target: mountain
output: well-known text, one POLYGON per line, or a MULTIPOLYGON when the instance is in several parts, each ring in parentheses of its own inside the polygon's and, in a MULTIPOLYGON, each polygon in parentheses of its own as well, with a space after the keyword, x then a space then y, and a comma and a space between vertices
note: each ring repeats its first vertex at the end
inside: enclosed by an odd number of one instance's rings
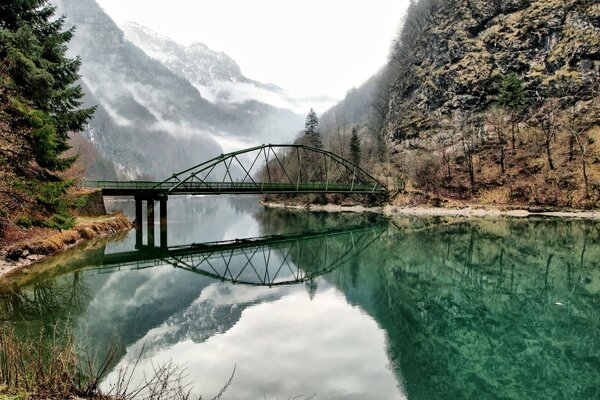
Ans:
POLYGON ((565 207, 594 208, 600 205, 600 3, 589 0, 420 0, 410 3, 400 33, 393 43, 389 63, 368 84, 358 89, 360 100, 371 98, 371 104, 366 108, 353 93, 337 106, 326 113, 327 121, 337 122, 325 130, 328 137, 335 137, 343 125, 356 124, 362 133, 365 153, 378 153, 376 147, 384 143, 386 150, 381 160, 371 157, 364 160, 370 168, 383 171, 401 193, 393 200, 399 204, 428 202, 457 205, 469 203, 531 207, 565 207))
POLYGON ((129 22, 122 27, 126 39, 141 49, 149 56, 161 62, 176 74, 196 85, 211 86, 219 81, 247 83, 276 92, 280 92, 284 90, 274 85, 263 84, 249 79, 243 75, 239 66, 233 59, 223 52, 217 52, 210 49, 205 44, 196 42, 188 46, 182 46, 173 40, 137 23, 129 22))
POLYGON ((289 141, 302 125, 303 118, 290 111, 254 101, 247 101, 232 107, 215 104, 202 97, 199 91, 185 78, 174 73, 164 65, 127 40, 119 28, 94 0, 55 0, 59 14, 65 14, 67 26, 76 26, 75 36, 70 44, 70 53, 82 57, 81 78, 86 94, 86 106, 97 106, 97 111, 85 134, 106 157, 114 162, 121 175, 128 178, 144 176, 151 178, 162 178, 197 164, 223 152, 251 145, 270 142, 289 141))
POLYGON ((279 108, 288 109, 303 115, 311 108, 318 110, 324 110, 336 103, 336 99, 326 96, 318 96, 306 98, 299 98, 292 96, 283 89, 273 84, 263 83, 250 79, 243 75, 239 66, 231 57, 224 53, 211 50, 207 45, 197 42, 193 43, 189 46, 180 45, 172 39, 155 32, 148 28, 131 21, 122 27, 126 39, 141 49, 149 56, 159 61, 175 74, 187 80, 197 88, 203 97, 213 103, 230 107, 237 107, 249 101, 254 101, 270 105, 279 108))
POLYGON ((458 0, 444 1, 434 0, 420 0, 423 10, 415 10, 415 18, 428 27, 405 35, 407 44, 398 47, 394 56, 401 61, 400 71, 392 85, 387 132, 397 140, 415 135, 421 130, 439 126, 439 115, 450 115, 456 111, 484 111, 496 102, 503 76, 516 73, 523 82, 530 106, 537 106, 550 96, 574 100, 590 99, 593 95, 592 88, 597 84, 600 68, 600 3, 590 0, 522 0, 476 1, 458 0))

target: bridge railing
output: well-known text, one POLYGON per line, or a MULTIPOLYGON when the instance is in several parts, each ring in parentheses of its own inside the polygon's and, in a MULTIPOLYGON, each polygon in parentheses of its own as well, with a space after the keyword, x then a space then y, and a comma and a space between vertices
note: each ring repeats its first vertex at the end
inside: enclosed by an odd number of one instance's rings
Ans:
MULTIPOLYGON (((233 192, 233 191, 258 193, 279 192, 349 192, 372 193, 384 192, 386 189, 378 185, 327 183, 303 183, 293 184, 287 183, 255 182, 186 182, 170 192, 170 194, 203 192, 207 193, 212 192, 233 192)), ((125 181, 86 181, 82 184, 84 188, 93 188, 105 190, 144 191, 159 193, 170 191, 174 184, 169 182, 135 181, 123 182, 125 181)))

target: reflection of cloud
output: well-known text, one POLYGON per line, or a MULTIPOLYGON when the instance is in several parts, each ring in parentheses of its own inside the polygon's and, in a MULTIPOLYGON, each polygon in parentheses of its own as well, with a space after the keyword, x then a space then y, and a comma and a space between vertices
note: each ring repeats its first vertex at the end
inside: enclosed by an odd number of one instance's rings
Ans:
POLYGON ((278 287, 274 288, 262 287, 238 286, 234 286, 228 283, 216 283, 205 288, 196 303, 200 302, 209 301, 216 306, 225 305, 231 305, 255 302, 270 297, 280 297, 289 290, 289 287, 278 287))
MULTIPOLYGON (((172 360, 187 367, 189 379, 198 390, 209 397, 217 393, 232 371, 233 365, 237 366, 233 383, 225 394, 228 399, 286 398, 304 394, 316 394, 318 399, 406 399, 394 374, 388 367, 385 333, 377 325, 375 321, 356 308, 349 305, 340 293, 330 288, 320 291, 311 302, 302 287, 294 287, 289 295, 276 301, 259 304, 245 310, 237 324, 226 332, 212 337, 202 344, 187 339, 157 352, 153 358, 143 360, 136 374, 135 379, 142 379, 143 371, 151 369, 149 365, 172 360)), ((128 348, 129 356, 134 356, 141 342, 136 346, 128 348)), ((105 385, 116 377, 114 373, 109 376, 105 385)))

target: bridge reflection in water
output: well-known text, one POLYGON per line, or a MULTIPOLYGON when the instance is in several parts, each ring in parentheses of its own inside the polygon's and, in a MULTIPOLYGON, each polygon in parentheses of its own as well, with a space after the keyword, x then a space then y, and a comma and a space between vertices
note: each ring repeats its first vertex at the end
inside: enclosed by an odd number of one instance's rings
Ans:
POLYGON ((239 284, 258 286, 277 286, 309 282, 319 276, 335 270, 365 250, 380 238, 387 229, 387 225, 362 225, 350 227, 283 235, 276 235, 247 239, 243 239, 168 247, 145 247, 137 251, 108 254, 104 255, 102 265, 86 271, 91 272, 107 273, 136 270, 168 265, 212 278, 239 284))

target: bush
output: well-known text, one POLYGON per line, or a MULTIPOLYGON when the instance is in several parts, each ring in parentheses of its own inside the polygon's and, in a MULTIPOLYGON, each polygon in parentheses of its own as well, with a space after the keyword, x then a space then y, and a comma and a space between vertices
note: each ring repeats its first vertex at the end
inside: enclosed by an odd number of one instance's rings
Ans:
POLYGON ((54 215, 47 219, 42 222, 42 226, 49 228, 62 230, 66 229, 70 229, 74 227, 75 223, 75 218, 67 212, 61 212, 54 215))
POLYGON ((38 207, 37 211, 43 215, 48 216, 44 219, 32 219, 29 217, 21 217, 17 224, 24 227, 39 226, 63 230, 72 228, 75 223, 75 219, 70 213, 70 209, 74 208, 79 200, 75 199, 69 199, 66 195, 66 191, 73 183, 73 181, 44 182, 36 180, 20 181, 16 185, 18 189, 33 200, 38 207))
POLYGON ((27 216, 21 216, 16 219, 15 224, 18 226, 25 228, 30 228, 36 225, 34 220, 31 217, 27 216))
POLYGON ((435 191, 438 181, 438 172, 440 171, 441 167, 439 160, 435 159, 432 154, 422 153, 412 158, 411 167, 411 179, 417 188, 427 191, 435 191))

